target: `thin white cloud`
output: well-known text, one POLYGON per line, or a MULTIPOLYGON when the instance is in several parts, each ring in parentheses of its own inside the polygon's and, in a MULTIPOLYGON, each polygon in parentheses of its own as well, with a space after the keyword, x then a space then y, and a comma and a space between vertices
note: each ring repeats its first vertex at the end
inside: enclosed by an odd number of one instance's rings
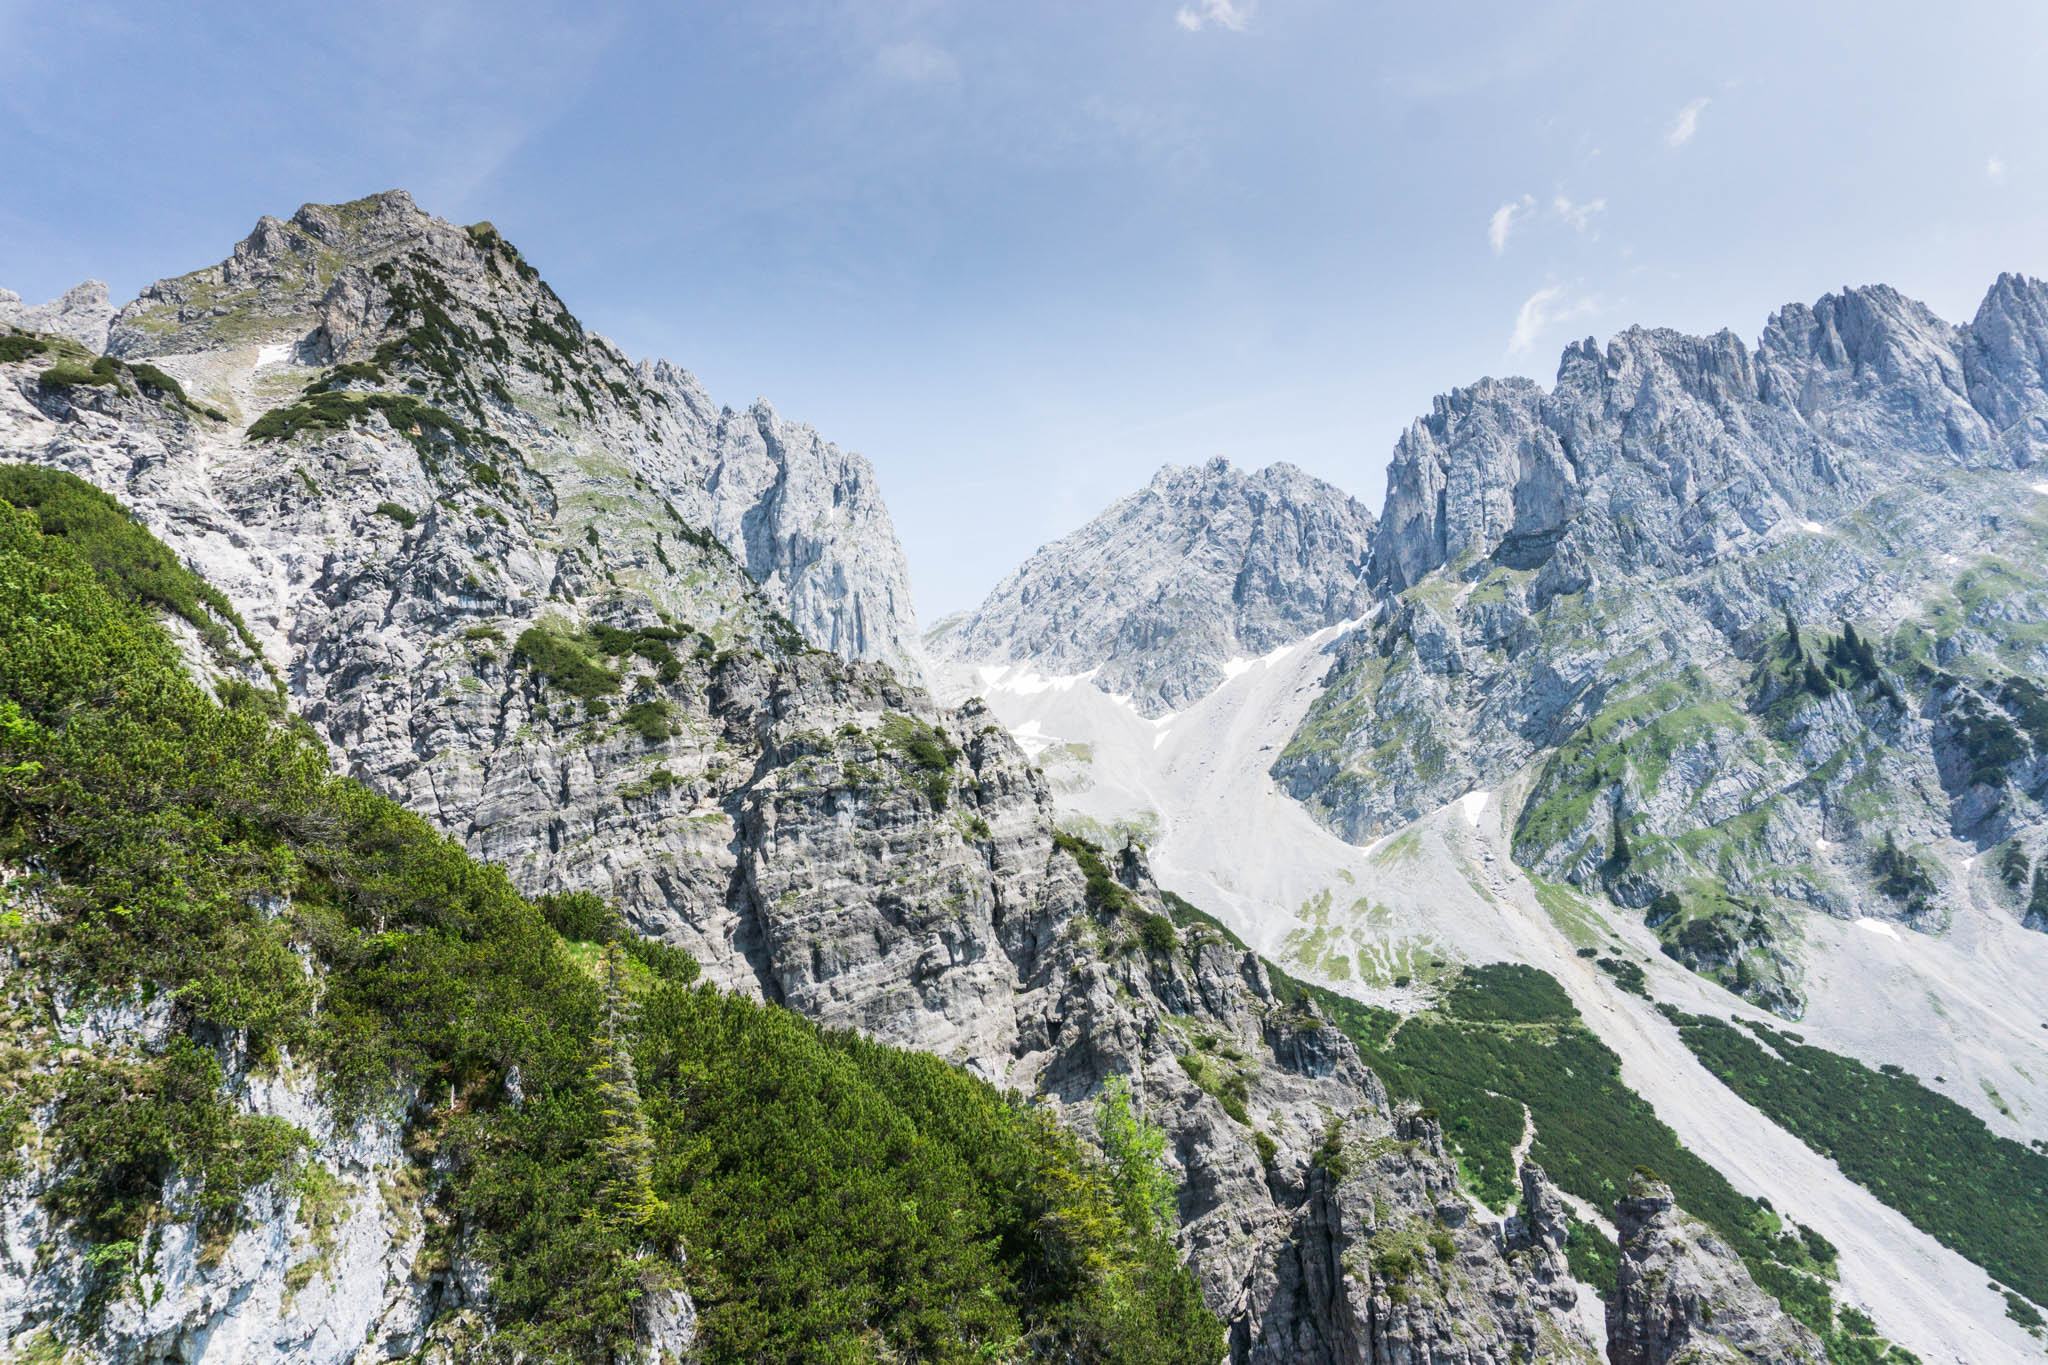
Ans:
POLYGON ((1576 203, 1560 191, 1552 199, 1552 208, 1556 215, 1576 232, 1584 234, 1591 229, 1594 219, 1606 210, 1608 204, 1603 196, 1576 203))
POLYGON ((1707 97, 1700 97, 1691 101, 1678 111, 1665 136, 1666 146, 1673 149, 1682 147, 1691 141, 1697 132, 1700 116, 1712 101, 1707 97))
POLYGON ((1526 193, 1518 200, 1508 201, 1496 209, 1489 219, 1488 238, 1493 254, 1499 256, 1503 254, 1509 238, 1518 224, 1527 218, 1534 208, 1534 198, 1526 193))
POLYGON ((1589 296, 1575 296, 1565 285, 1549 285, 1536 291, 1525 300, 1518 311, 1508 348, 1510 354, 1520 354, 1528 352, 1544 332, 1554 325, 1595 311, 1598 303, 1589 296))
POLYGON ((875 62, 876 70, 889 80, 908 85, 949 85, 959 83, 960 71, 956 58, 945 49, 922 38, 885 45, 877 51, 875 62))
POLYGON ((1246 28, 1255 5, 1255 0, 1195 0, 1190 4, 1183 5, 1175 14, 1175 21, 1184 30, 1195 33, 1210 25, 1228 30, 1241 32, 1246 28))
POLYGON ((1987 160, 1984 167, 1986 178, 1995 183, 2004 181, 2006 173, 2006 166, 2002 158, 1996 155, 1991 155, 1987 160))

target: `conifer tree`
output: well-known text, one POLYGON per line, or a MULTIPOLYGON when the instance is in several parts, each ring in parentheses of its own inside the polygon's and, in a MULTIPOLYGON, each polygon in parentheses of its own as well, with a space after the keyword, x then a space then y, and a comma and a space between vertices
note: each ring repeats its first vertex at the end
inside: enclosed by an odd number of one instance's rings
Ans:
POLYGON ((2007 886, 2015 890, 2021 890, 2027 887, 2031 868, 2029 858, 2017 840, 2007 843, 2001 855, 1999 866, 2000 876, 2007 886))
POLYGON ((600 1141, 605 1171, 599 1200, 605 1212, 630 1226, 645 1226, 662 1207, 652 1188, 653 1145, 641 1107, 631 1052, 633 1005, 626 987, 626 958, 616 939, 605 947, 602 976, 602 1025, 591 1073, 598 1092, 603 1131, 600 1141))
POLYGON ((1097 1124, 1103 1148, 1111 1167, 1112 1183, 1127 1222, 1141 1232, 1172 1229, 1175 1214, 1176 1184, 1162 1163, 1166 1144, 1164 1131, 1134 1111, 1128 1078, 1114 1075, 1106 1083, 1097 1105, 1097 1124))

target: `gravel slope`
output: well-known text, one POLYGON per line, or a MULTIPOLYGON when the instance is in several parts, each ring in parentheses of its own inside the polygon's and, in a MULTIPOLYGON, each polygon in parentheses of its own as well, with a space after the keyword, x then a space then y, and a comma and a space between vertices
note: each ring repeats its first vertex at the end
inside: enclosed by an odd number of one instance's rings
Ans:
MULTIPOLYGON (((1691 1147, 1739 1186, 1816 1227, 1841 1249, 1842 1290, 1892 1337, 1930 1362, 2038 1361, 2041 1348, 2008 1320, 1982 1269, 1938 1244, 1729 1090, 1697 1063, 1668 1022, 1574 952, 1590 936, 1621 938, 1643 964, 1655 995, 1692 1012, 1773 1019, 1663 957, 1640 922, 1586 905, 1553 915, 1509 856, 1507 829, 1525 774, 1503 792, 1472 792, 1366 849, 1339 841, 1275 786, 1267 770, 1328 670, 1327 651, 1349 622, 1255 660, 1232 660, 1227 682, 1184 712, 1149 720, 1088 684, 1087 674, 1051 678, 1016 665, 935 669, 943 696, 981 695, 1047 770, 1069 815, 1110 828, 1123 821, 1144 829, 1159 880, 1222 918, 1263 952, 1362 999, 1412 1008, 1423 996, 1391 978, 1430 959, 1527 962, 1556 976, 1600 1037, 1621 1056, 1624 1076, 1691 1147)), ((2026 1076, 2048 1077, 2048 941, 1977 899, 1942 938, 1811 917, 1812 1005, 1797 1031, 1814 1043, 1875 1063, 1895 1060, 1982 1115, 1999 1131, 2024 1138, 2048 1135, 2048 1092, 2026 1076), (1990 1079, 2016 1118, 2001 1113, 1982 1090, 1990 1079)))

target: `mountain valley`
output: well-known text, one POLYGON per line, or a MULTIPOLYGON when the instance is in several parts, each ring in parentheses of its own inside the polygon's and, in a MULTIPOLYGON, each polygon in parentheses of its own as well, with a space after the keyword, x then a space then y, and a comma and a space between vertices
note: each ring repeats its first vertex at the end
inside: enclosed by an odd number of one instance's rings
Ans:
POLYGON ((1441 397, 1396 448, 1383 512, 1294 467, 1177 466, 1025 562, 976 610, 923 631, 875 468, 764 403, 725 409, 668 361, 635 362, 579 319, 491 224, 451 225, 396 191, 263 220, 221 263, 152 285, 120 309, 90 284, 36 309, 0 292, 0 1128, 0 1339, 10 1360, 945 1359, 1331 1362, 2040 1360, 2048 1145, 2048 285, 2004 275, 1963 328, 1879 285, 1780 310, 1757 342, 1638 329, 1566 350, 1553 388, 1491 378, 1441 397))

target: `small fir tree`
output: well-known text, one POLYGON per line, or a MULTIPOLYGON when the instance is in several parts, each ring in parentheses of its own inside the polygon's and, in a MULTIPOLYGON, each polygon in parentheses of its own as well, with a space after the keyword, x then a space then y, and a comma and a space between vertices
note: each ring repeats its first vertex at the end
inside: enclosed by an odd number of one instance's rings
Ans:
POLYGON ((1163 1163, 1166 1141, 1164 1131, 1135 1112, 1128 1078, 1114 1075, 1106 1083, 1097 1105, 1097 1124, 1102 1146, 1111 1168, 1112 1184, 1127 1223, 1144 1233, 1171 1229, 1175 1217, 1176 1185, 1163 1163))
POLYGON ((631 1052, 633 1004, 626 987, 626 959, 620 944, 615 940, 604 949, 602 980, 602 1026, 591 1074, 599 1096, 603 1132, 600 1138, 604 1168, 600 1199, 603 1210, 630 1226, 644 1227, 662 1210, 652 1186, 653 1145, 641 1107, 631 1052))

